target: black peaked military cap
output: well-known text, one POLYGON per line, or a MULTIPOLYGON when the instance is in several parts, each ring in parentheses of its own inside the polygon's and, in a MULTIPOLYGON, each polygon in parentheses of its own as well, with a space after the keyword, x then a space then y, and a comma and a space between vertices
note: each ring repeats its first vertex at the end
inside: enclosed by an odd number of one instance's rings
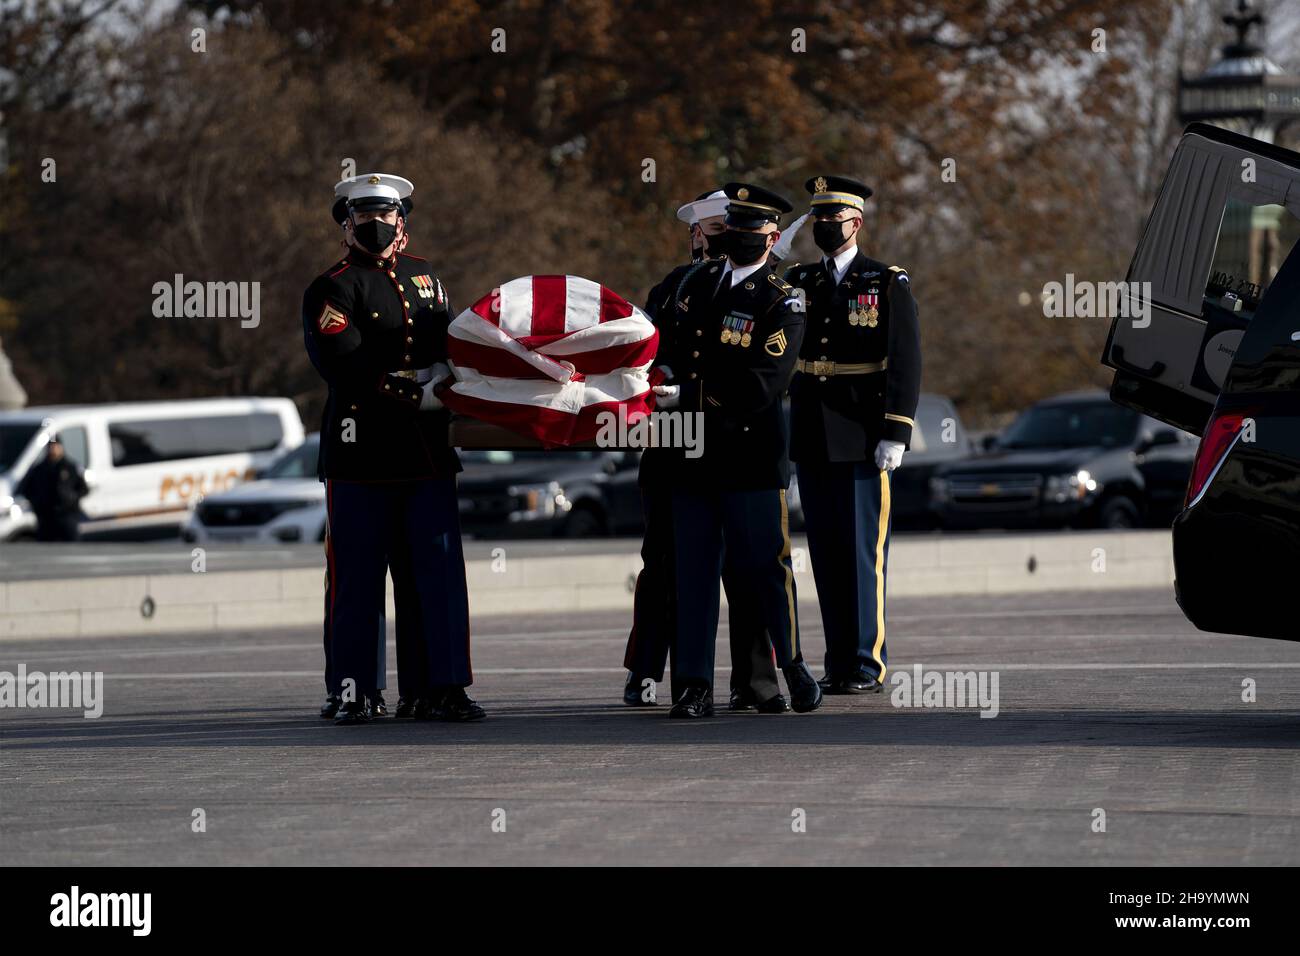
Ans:
POLYGON ((792 211, 793 205, 779 194, 752 184, 733 182, 724 185, 723 190, 729 201, 725 223, 729 226, 752 229, 760 227, 767 222, 779 224, 780 216, 792 211))
POLYGON ((869 186, 851 178, 839 176, 816 176, 806 181, 805 188, 812 196, 810 206, 814 213, 832 213, 847 207, 859 212, 863 211, 866 199, 874 193, 869 186))

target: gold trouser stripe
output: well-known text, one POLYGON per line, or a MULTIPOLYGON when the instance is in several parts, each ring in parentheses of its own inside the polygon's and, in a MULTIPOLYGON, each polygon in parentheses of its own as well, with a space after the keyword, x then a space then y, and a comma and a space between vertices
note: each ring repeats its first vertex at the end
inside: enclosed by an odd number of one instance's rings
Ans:
POLYGON ((798 652, 796 602, 793 588, 793 573, 789 561, 792 549, 789 531, 789 515, 785 488, 780 490, 781 527, 783 540, 780 561, 784 575, 789 618, 790 647, 789 652, 792 661, 798 652))
POLYGON ((883 684, 886 671, 886 667, 881 655, 881 649, 885 640, 885 599, 884 558, 887 541, 890 516, 890 487, 889 472, 881 468, 880 507, 875 559, 876 615, 877 636, 872 651, 872 658, 877 663, 879 670, 878 680, 883 684))

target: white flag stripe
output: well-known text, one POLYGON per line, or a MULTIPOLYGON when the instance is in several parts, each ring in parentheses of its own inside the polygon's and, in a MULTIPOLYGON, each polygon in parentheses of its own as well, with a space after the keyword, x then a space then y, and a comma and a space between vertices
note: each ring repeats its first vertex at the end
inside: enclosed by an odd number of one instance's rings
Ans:
POLYGON ((464 367, 455 369, 460 380, 451 389, 457 394, 482 400, 534 406, 576 414, 584 407, 605 402, 626 401, 644 394, 648 389, 646 374, 648 366, 620 370, 606 375, 589 376, 583 381, 557 385, 538 380, 510 379, 480 375, 476 370, 464 367))
POLYGON ((508 352, 558 382, 568 382, 573 375, 572 364, 562 364, 536 351, 529 350, 496 325, 470 310, 466 310, 449 326, 448 334, 457 338, 499 348, 508 352))
POLYGON ((539 346, 537 351, 550 355, 567 355, 635 343, 649 339, 652 326, 648 317, 638 310, 633 315, 580 329, 556 341, 539 346))
POLYGON ((569 275, 566 279, 565 323, 564 328, 566 334, 598 325, 600 318, 600 309, 601 287, 596 283, 581 277, 569 275))
POLYGON ((533 287, 532 276, 511 280, 500 286, 500 311, 499 324, 501 328, 514 338, 526 337, 531 334, 533 300, 533 287))

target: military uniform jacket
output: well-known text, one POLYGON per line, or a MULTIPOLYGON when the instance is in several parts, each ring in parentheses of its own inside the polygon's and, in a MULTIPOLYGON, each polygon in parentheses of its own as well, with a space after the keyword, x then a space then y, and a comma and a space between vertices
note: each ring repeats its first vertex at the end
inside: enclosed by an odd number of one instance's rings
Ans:
POLYGON ((320 478, 352 481, 392 481, 450 477, 460 470, 458 458, 447 442, 448 411, 419 411, 422 389, 415 375, 447 357, 447 329, 452 316, 449 298, 425 259, 399 253, 385 260, 355 249, 311 283, 303 299, 303 321, 309 356, 330 388, 321 426, 320 478))
POLYGON ((660 334, 656 364, 671 369, 670 383, 681 386, 680 403, 674 411, 703 413, 703 454, 689 459, 682 449, 648 449, 649 465, 673 488, 707 491, 746 490, 787 487, 789 483, 788 429, 782 400, 791 378, 804 328, 804 316, 792 295, 794 290, 765 264, 732 288, 723 260, 704 260, 683 273, 667 315, 661 309, 656 321, 660 334))
POLYGON ((873 460, 876 445, 883 439, 910 444, 920 389, 921 358, 917 309, 905 270, 868 258, 858 251, 837 287, 822 263, 795 266, 786 272, 786 280, 804 291, 807 307, 807 329, 800 352, 806 370, 796 373, 790 387, 792 440, 791 457, 800 462, 848 462, 873 460), (831 364, 867 366, 865 374, 831 374, 831 364))

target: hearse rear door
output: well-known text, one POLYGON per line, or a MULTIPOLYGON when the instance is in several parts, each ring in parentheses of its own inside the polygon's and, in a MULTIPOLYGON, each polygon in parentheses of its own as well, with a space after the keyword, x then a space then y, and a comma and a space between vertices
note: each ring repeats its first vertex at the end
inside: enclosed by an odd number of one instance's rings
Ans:
POLYGON ((1115 370, 1110 396, 1117 403, 1198 435, 1202 433, 1241 339, 1267 287, 1300 236, 1300 153, 1204 124, 1189 125, 1179 143, 1125 279, 1129 316, 1114 316, 1101 361, 1115 370))

